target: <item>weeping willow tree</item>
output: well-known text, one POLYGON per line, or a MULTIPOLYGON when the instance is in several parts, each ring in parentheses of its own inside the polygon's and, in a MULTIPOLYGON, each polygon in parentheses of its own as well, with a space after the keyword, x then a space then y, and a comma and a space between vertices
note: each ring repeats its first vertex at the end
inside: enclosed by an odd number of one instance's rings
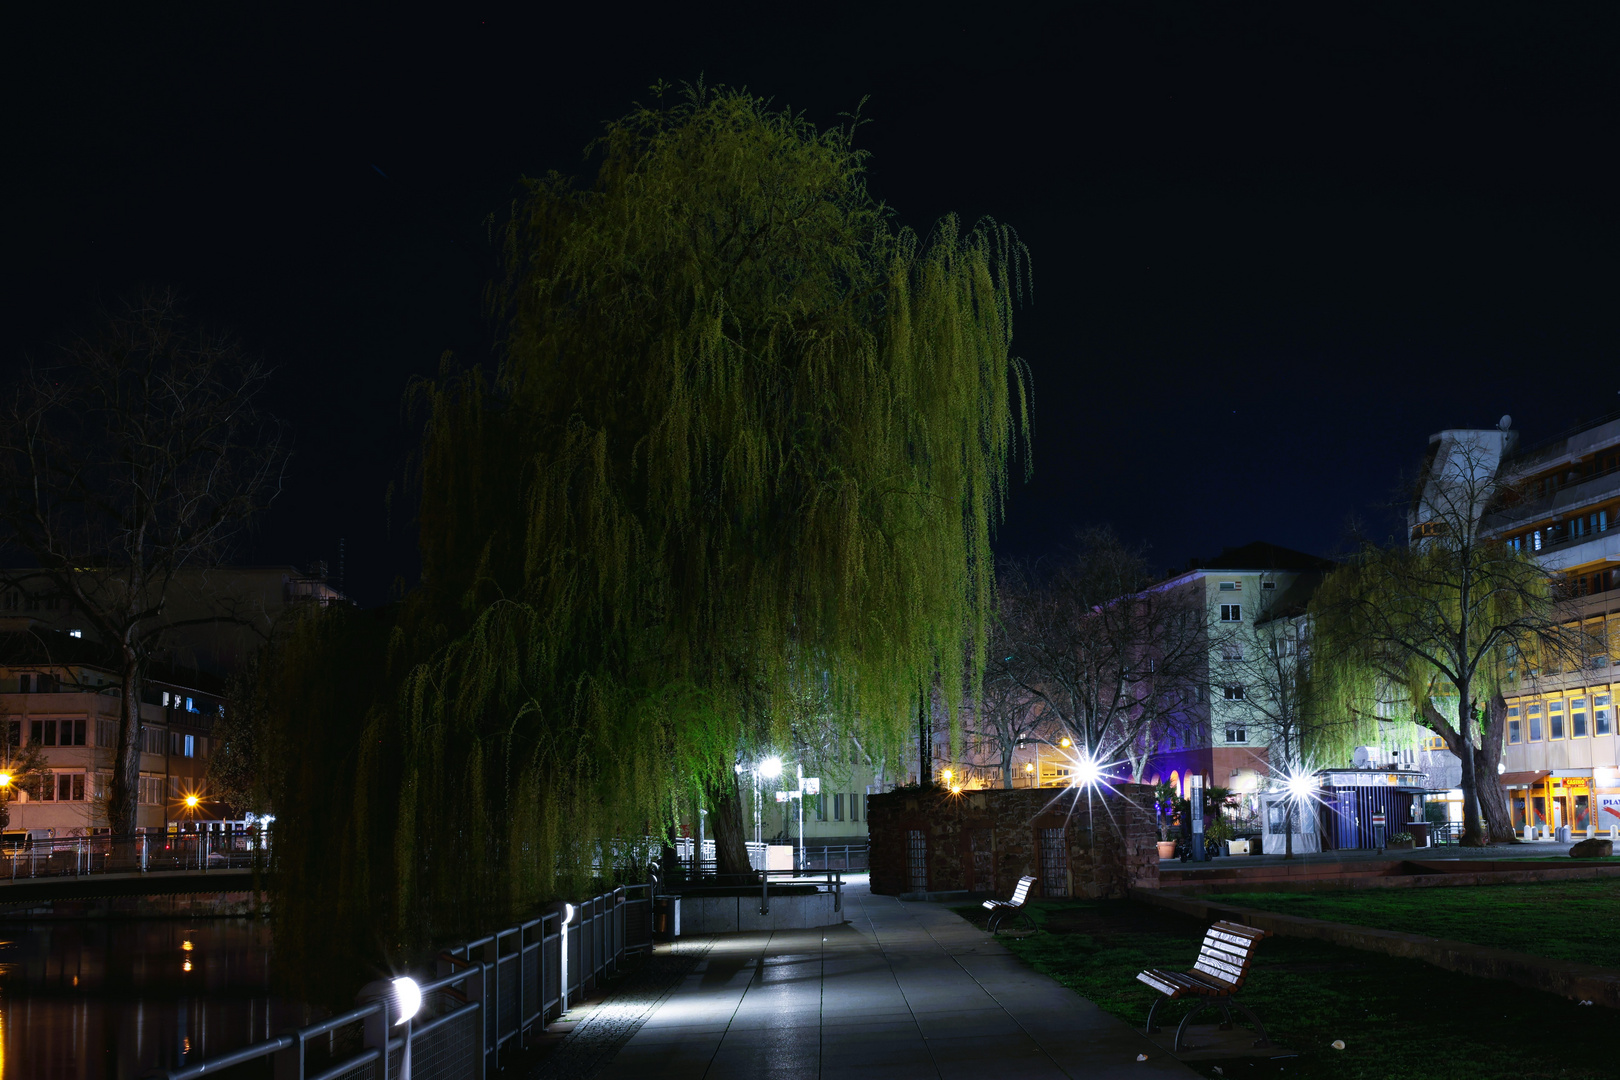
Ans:
MULTIPOLYGON (((373 649, 374 696, 349 702, 327 732, 301 726, 359 772, 353 791, 302 782, 279 803, 374 838, 386 820, 387 844, 353 845, 346 886, 401 945, 474 927, 586 884, 602 842, 661 829, 694 793, 727 812, 742 850, 734 765, 766 744, 787 745, 807 701, 871 745, 899 746, 923 688, 941 687, 952 707, 981 671, 994 586, 989 541, 1028 422, 1027 379, 1010 351, 1013 308, 1023 286, 1023 250, 1009 230, 990 221, 965 231, 949 216, 924 237, 896 225, 889 209, 869 193, 853 126, 824 129, 744 92, 700 89, 612 121, 594 147, 595 177, 584 184, 556 174, 528 182, 502 234, 506 276, 492 292, 502 339, 494 370, 450 370, 414 392, 426 418, 420 470, 422 582, 373 649)), ((313 675, 289 680, 289 708, 354 675, 322 659, 319 624, 289 653, 313 675)), ((338 873, 311 856, 297 871, 327 890, 288 891, 288 916, 308 936, 338 873)))
POLYGON ((1313 599, 1313 681, 1322 706, 1361 723, 1362 737, 1370 737, 1384 720, 1410 721, 1439 735, 1461 762, 1465 845, 1483 846, 1482 817, 1488 817, 1494 837, 1512 837, 1496 766, 1501 752, 1501 695, 1520 668, 1516 658, 1528 653, 1550 656, 1582 654, 1578 631, 1567 626, 1554 581, 1532 558, 1494 538, 1488 528, 1489 512, 1518 494, 1499 472, 1497 458, 1481 440, 1464 437, 1446 446, 1444 456, 1433 461, 1412 506, 1412 543, 1386 546, 1368 544, 1327 578, 1313 599))

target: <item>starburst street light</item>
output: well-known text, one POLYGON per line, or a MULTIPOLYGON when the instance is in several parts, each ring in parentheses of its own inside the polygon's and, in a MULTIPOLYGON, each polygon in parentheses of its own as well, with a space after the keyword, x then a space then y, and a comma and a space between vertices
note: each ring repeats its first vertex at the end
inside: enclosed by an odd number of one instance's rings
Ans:
POLYGON ((1073 784, 1077 787, 1089 787, 1096 786, 1101 779, 1101 767, 1087 754, 1082 754, 1075 762, 1073 768, 1073 784))
POLYGON ((781 758, 776 756, 770 756, 761 761, 759 765, 760 776, 773 779, 781 776, 783 769, 783 763, 781 758))

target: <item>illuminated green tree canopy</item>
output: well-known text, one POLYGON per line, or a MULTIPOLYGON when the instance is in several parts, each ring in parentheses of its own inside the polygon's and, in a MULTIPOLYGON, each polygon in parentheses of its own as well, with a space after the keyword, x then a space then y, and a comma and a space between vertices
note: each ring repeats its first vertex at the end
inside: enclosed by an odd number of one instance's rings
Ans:
MULTIPOLYGON (((925 239, 899 227, 868 190, 852 127, 825 130, 743 92, 698 90, 671 107, 639 108, 607 127, 589 186, 555 175, 530 182, 503 235, 508 275, 495 295, 504 339, 495 371, 451 372, 418 390, 428 418, 421 460, 422 587, 404 603, 389 649, 394 679, 363 712, 371 726, 355 740, 367 769, 392 772, 390 918, 430 934, 532 903, 588 873, 597 839, 643 835, 667 821, 676 795, 729 776, 738 755, 781 738, 807 701, 891 746, 902 739, 924 685, 958 694, 980 671, 993 586, 989 540, 1028 407, 1020 364, 1009 352, 1023 251, 1007 229, 987 222, 965 233, 949 216, 925 239)), ((313 792, 340 821, 362 812, 313 792)))

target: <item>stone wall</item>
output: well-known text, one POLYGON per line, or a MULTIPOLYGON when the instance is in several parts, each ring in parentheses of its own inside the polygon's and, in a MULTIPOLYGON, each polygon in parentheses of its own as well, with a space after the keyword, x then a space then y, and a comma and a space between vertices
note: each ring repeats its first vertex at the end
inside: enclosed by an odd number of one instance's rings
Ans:
POLYGON ((1085 792, 1069 789, 983 789, 953 794, 938 788, 909 788, 867 797, 871 891, 887 895, 958 891, 1001 897, 1009 896, 1021 876, 1049 879, 1036 884, 1036 895, 1118 899, 1131 887, 1158 887, 1156 837, 1150 812, 1151 788, 1127 784, 1112 790, 1085 792), (920 834, 926 883, 921 889, 911 878, 912 834, 920 834), (1048 843, 1043 861, 1042 842, 1048 843))

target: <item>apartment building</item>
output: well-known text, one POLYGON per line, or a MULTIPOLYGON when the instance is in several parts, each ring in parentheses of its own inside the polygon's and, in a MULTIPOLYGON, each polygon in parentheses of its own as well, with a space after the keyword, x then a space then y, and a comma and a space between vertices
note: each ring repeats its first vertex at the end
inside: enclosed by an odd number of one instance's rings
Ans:
POLYGON ((1198 688, 1199 700, 1178 730, 1165 732, 1142 775, 1150 784, 1168 780, 1184 796, 1189 775, 1200 775, 1205 783, 1250 795, 1262 788, 1270 770, 1269 733, 1250 704, 1251 696, 1276 692, 1257 677, 1258 666, 1251 662, 1258 651, 1275 647, 1297 650, 1302 639, 1305 607, 1332 561, 1265 542, 1254 542, 1190 564, 1187 570, 1158 587, 1189 590, 1201 598, 1206 610, 1208 669, 1198 688))
MULTIPOLYGON (((90 836, 107 830, 106 799, 115 762, 121 701, 120 677, 100 645, 17 618, 0 619, 0 735, 8 763, 31 746, 40 748, 47 765, 44 774, 0 790, 9 811, 8 831, 26 830, 42 837, 90 836)), ((213 828, 230 817, 230 809, 210 797, 206 781, 214 720, 223 713, 221 685, 205 676, 156 666, 150 673, 143 696, 136 828, 146 833, 213 828)))
POLYGON ((1620 416, 1576 427, 1523 450, 1506 417, 1497 430, 1450 430, 1432 437, 1432 461, 1471 447, 1485 447, 1483 458, 1496 450, 1496 495, 1480 514, 1481 532, 1532 555, 1561 581, 1571 598, 1572 613, 1590 645, 1586 656, 1517 661, 1506 671, 1508 712, 1503 778, 1516 828, 1554 829, 1565 824, 1578 834, 1620 825, 1620 762, 1616 749, 1614 698, 1620 678, 1615 662, 1620 656, 1620 529, 1620 416))

